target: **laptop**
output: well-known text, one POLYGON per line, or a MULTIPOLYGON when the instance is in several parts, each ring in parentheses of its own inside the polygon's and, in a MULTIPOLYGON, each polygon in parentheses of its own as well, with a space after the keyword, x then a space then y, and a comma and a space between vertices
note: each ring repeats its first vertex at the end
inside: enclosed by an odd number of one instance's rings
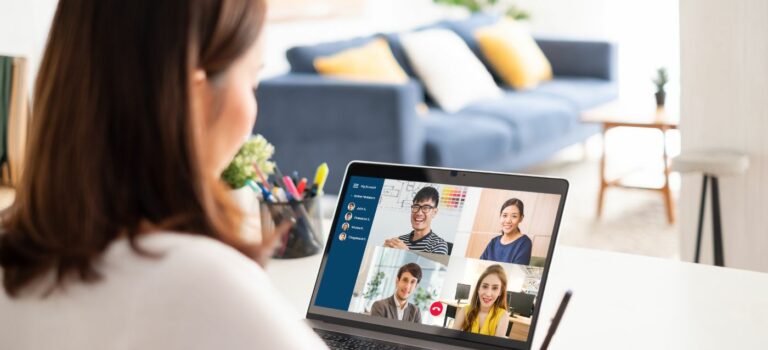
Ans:
POLYGON ((330 232, 306 316, 310 324, 332 349, 530 349, 539 316, 539 311, 568 189, 568 183, 565 179, 465 170, 354 161, 347 166, 330 232), (533 300, 533 310, 509 310, 507 292, 533 300))

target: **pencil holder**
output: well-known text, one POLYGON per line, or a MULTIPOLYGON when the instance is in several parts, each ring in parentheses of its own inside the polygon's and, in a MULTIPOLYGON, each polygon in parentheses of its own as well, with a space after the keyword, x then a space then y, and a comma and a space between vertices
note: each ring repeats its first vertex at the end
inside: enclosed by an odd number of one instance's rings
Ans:
POLYGON ((320 236, 322 225, 322 220, 320 204, 320 198, 312 197, 300 201, 284 202, 260 202, 262 237, 268 237, 273 235, 276 227, 286 220, 291 220, 292 224, 289 232, 279 239, 279 243, 273 257, 280 259, 287 259, 305 257, 319 253, 322 247, 320 236))

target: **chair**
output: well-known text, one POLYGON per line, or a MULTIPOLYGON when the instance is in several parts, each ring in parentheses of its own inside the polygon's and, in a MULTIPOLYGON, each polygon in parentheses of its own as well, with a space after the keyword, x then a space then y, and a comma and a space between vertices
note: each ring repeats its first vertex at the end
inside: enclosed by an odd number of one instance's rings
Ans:
POLYGON ((691 172, 703 174, 703 178, 699 212, 694 262, 699 264, 704 214, 708 182, 711 178, 713 230, 713 240, 714 260, 715 266, 724 266, 723 242, 722 233, 719 194, 719 176, 739 175, 745 173, 749 166, 749 159, 745 154, 720 150, 708 150, 704 151, 685 152, 672 159, 671 170, 683 173, 691 172))

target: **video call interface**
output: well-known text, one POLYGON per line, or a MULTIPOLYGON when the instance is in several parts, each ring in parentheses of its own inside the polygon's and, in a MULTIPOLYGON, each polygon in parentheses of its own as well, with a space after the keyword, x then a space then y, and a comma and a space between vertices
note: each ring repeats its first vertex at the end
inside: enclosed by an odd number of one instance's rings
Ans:
POLYGON ((350 180, 342 204, 343 210, 333 228, 331 245, 314 305, 369 316, 425 325, 454 329, 466 332, 521 341, 527 340, 551 237, 555 223, 561 195, 354 176, 350 180))

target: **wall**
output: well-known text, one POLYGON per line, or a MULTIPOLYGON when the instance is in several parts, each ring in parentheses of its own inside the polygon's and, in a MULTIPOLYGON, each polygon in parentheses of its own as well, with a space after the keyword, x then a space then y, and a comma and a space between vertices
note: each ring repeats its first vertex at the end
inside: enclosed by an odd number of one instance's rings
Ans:
POLYGON ((607 39, 618 44, 620 61, 618 69, 621 98, 636 99, 640 96, 648 96, 652 101, 655 88, 650 79, 660 65, 667 67, 670 73, 669 93, 674 95, 678 91, 679 64, 678 0, 647 0, 643 1, 627 0, 514 0, 521 7, 531 12, 531 31, 540 35, 582 38, 607 39))
MULTIPOLYGON (((682 0, 680 4, 680 18, 682 82, 681 118, 682 151, 713 148, 731 149, 749 154, 751 164, 747 175, 720 179, 720 185, 726 266, 768 272, 768 159, 768 104, 766 98, 768 91, 768 0, 682 0)), ((692 260, 695 243, 695 235, 702 176, 686 175, 683 179, 680 201, 681 227, 682 231, 681 254, 684 259, 692 260)), ((703 245, 702 256, 707 263, 712 261, 711 240, 706 238, 703 245)), ((711 220, 708 215, 705 219, 705 237, 711 237, 711 220)))
MULTIPOLYGON (((31 77, 35 76, 43 50, 52 18, 58 1, 54 0, 0 0, 0 54, 26 57, 29 61, 31 77)), ((33 78, 28 85, 32 86, 33 78)))
POLYGON ((268 24, 266 32, 266 43, 264 76, 268 77, 280 74, 288 71, 289 66, 285 58, 285 51, 294 46, 325 42, 370 35, 380 32, 391 32, 404 31, 418 26, 436 21, 443 17, 461 15, 465 12, 454 9, 446 9, 434 6, 431 0, 368 0, 361 16, 349 16, 293 21, 273 21, 268 24))
MULTIPOLYGON (((679 70, 678 31, 678 0, 651 0, 643 1, 621 0, 516 0, 512 1, 531 13, 530 30, 537 35, 547 36, 609 40, 619 44, 619 65, 620 89, 622 97, 633 98, 639 95, 652 97, 654 90, 651 78, 658 66, 669 67, 671 81, 668 90, 673 94, 677 89, 677 79, 679 70)), ((434 5, 431 0, 370 0, 362 16, 270 23, 267 38, 265 77, 287 72, 288 65, 284 58, 285 50, 293 46, 368 35, 378 32, 403 31, 444 18, 455 18, 465 14, 463 10, 434 5)))
MULTIPOLYGON (((629 0, 547 0, 515 0, 520 7, 530 11, 533 17, 529 25, 532 31, 540 35, 609 39, 619 43, 621 60, 619 70, 622 95, 629 95, 653 93, 650 77, 656 67, 663 65, 670 67, 673 91, 676 84, 678 55, 677 0, 649 0, 640 2, 629 0)), ((457 17, 465 13, 461 10, 433 5, 432 0, 368 0, 361 16, 294 21, 271 21, 266 31, 265 69, 264 76, 273 76, 286 71, 288 67, 284 57, 285 50, 296 45, 335 40, 379 32, 402 31, 446 17, 457 17)), ((37 69, 57 0, 0 0, 0 53, 28 56, 33 75, 37 69)))

